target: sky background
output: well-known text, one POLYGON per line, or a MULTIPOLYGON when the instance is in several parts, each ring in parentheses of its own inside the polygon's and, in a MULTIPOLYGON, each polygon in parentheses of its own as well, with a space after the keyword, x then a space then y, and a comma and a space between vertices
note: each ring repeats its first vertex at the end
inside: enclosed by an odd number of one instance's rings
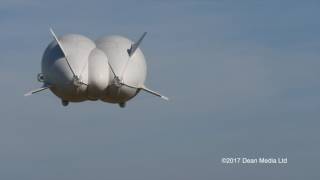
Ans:
POLYGON ((0 0, 0 81, 1 85, 0 102, 0 179, 13 180, 98 180, 102 179, 125 180, 197 180, 228 179, 319 179, 320 143, 319 139, 320 95, 320 35, 320 1, 270 0, 266 1, 252 0, 165 0, 161 1, 151 0, 72 1, 68 0, 0 0), (48 27, 53 27, 57 34, 78 33, 96 39, 101 36, 117 34, 136 39, 145 31, 149 32, 141 47, 147 59, 148 70, 147 85, 169 97, 172 101, 166 102, 145 93, 140 94, 122 109, 116 105, 99 102, 72 103, 67 107, 62 106, 60 100, 49 91, 29 97, 22 97, 25 93, 42 85, 36 81, 36 76, 40 71, 41 56, 48 43, 52 40, 48 27), (288 157, 288 165, 228 165, 220 163, 222 157, 288 157))

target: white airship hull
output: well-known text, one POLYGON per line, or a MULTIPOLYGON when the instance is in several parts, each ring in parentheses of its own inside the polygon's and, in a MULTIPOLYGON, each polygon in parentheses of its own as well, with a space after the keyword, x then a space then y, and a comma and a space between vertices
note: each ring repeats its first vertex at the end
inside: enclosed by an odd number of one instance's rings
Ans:
POLYGON ((127 101, 133 98, 142 90, 167 100, 168 98, 160 94, 145 87, 144 83, 146 79, 147 70, 145 58, 139 46, 146 34, 145 32, 140 39, 136 42, 130 40, 121 36, 108 36, 99 39, 95 42, 84 36, 75 34, 64 35, 58 38, 51 29, 54 40, 49 44, 44 53, 42 59, 42 71, 38 76, 38 80, 44 83, 43 87, 37 89, 26 94, 26 96, 34 94, 44 90, 49 89, 58 97, 62 100, 62 105, 68 105, 69 102, 80 102, 88 100, 99 100, 110 103, 116 103, 123 107, 127 101))
POLYGON ((75 85, 73 82, 73 75, 67 66, 65 58, 59 47, 59 44, 55 41, 51 42, 44 53, 42 60, 42 72, 48 84, 52 84, 51 91, 60 98, 66 101, 75 102, 79 102, 87 100, 100 100, 111 103, 122 103, 127 101, 132 98, 138 93, 137 89, 124 86, 120 86, 114 85, 112 81, 114 77, 108 65, 109 62, 115 73, 121 75, 122 81, 136 87, 143 85, 146 77, 146 64, 145 59, 140 49, 137 50, 133 57, 129 57, 128 51, 133 42, 121 36, 115 36, 105 37, 98 40, 95 43, 89 39, 81 35, 70 34, 59 38, 59 40, 66 52, 66 55, 75 74, 79 76, 83 84, 75 85))

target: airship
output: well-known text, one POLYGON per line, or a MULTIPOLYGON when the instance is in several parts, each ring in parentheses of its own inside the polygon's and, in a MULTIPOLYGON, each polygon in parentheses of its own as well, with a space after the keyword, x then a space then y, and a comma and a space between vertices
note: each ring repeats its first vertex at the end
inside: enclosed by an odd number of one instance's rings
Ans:
POLYGON ((37 76, 37 80, 42 83, 41 88, 36 89, 25 94, 26 97, 43 91, 48 89, 61 100, 62 106, 67 106, 70 102, 74 103, 88 101, 102 101, 107 103, 118 104, 121 108, 125 107, 127 102, 136 96, 140 92, 146 92, 159 97, 165 100, 170 100, 165 96, 146 87, 145 83, 147 72, 146 60, 140 48, 141 43, 146 35, 146 32, 135 42, 127 38, 116 35, 103 37, 94 41, 82 35, 76 34, 69 34, 58 37, 50 27, 50 31, 53 37, 53 41, 47 46, 42 57, 41 66, 41 72, 37 76))

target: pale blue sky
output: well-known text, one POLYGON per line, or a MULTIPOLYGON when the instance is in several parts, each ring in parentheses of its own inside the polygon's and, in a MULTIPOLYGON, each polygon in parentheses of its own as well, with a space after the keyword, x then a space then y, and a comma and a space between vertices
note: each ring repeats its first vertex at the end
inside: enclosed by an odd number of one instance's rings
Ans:
POLYGON ((320 6, 319 1, 277 0, 260 1, 256 0, 237 1, 227 0, 177 0, 173 1, 121 0, 102 1, 22 0, 1 0, 0 5, 0 80, 2 88, 0 98, 0 179, 53 180, 88 180, 112 179, 121 180, 133 179, 140 180, 173 180, 252 179, 319 179, 318 166, 320 159, 319 123, 320 111, 320 63, 319 24, 320 6), (117 34, 136 39, 145 31, 149 32, 142 45, 142 49, 147 59, 148 67, 147 85, 171 98, 171 102, 166 102, 147 94, 142 93, 123 109, 115 105, 98 102, 88 102, 62 107, 59 100, 52 93, 48 92, 25 98, 23 93, 40 86, 35 77, 40 70, 41 56, 46 46, 52 39, 48 30, 52 26, 57 34, 74 33, 82 34, 94 39, 106 35, 117 34), (273 165, 269 166, 259 165, 232 166, 220 164, 221 157, 287 157, 289 162, 286 166, 273 165))

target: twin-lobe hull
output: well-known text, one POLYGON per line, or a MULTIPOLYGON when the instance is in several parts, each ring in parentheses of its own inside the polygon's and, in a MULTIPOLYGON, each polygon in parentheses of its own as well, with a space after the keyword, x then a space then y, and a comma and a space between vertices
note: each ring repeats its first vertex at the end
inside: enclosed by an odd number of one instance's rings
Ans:
POLYGON ((45 52, 42 59, 42 71, 45 83, 50 85, 51 91, 62 100, 74 102, 79 102, 87 100, 100 100, 112 103, 123 103, 134 97, 140 91, 134 87, 139 87, 144 84, 146 76, 146 66, 145 59, 140 49, 137 49, 134 55, 130 57, 128 52, 133 42, 121 36, 112 36, 101 38, 95 42, 83 36, 71 34, 58 38, 65 52, 63 52, 56 41, 51 42, 45 52), (132 87, 122 86, 119 82, 125 83, 132 87), (74 72, 71 71, 68 62, 74 72), (115 81, 116 77, 121 81, 115 81))

